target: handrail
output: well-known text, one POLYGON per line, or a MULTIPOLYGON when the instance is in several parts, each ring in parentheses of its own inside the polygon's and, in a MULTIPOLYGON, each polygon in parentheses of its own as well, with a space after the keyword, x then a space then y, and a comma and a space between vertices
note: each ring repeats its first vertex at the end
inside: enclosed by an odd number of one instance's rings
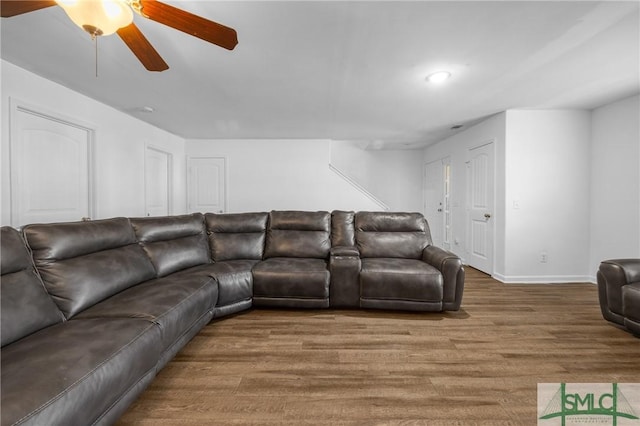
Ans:
POLYGON ((331 170, 368 198, 379 206, 382 210, 386 211, 391 210, 389 206, 366 189, 359 183, 350 177, 330 163, 329 164, 329 169, 331 170))

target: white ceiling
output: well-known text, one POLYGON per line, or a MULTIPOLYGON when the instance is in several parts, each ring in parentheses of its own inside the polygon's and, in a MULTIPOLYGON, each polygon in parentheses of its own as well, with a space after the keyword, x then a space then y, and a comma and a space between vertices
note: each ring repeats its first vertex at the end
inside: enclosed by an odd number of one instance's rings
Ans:
POLYGON ((379 148, 412 148, 428 145, 455 133, 449 128, 456 123, 468 125, 492 114, 512 108, 592 108, 640 92, 640 45, 639 2, 533 1, 441 1, 228 1, 165 1, 188 11, 237 29, 239 45, 231 52, 136 15, 136 23, 170 66, 168 72, 148 73, 116 35, 98 39, 98 78, 95 74, 95 48, 89 36, 69 21, 60 6, 1 20, 1 58, 185 138, 262 139, 298 138, 348 140, 379 148), (435 87, 423 81, 427 74, 444 68, 453 74, 447 84, 435 87), (154 107, 153 114, 140 111, 143 106, 154 107))

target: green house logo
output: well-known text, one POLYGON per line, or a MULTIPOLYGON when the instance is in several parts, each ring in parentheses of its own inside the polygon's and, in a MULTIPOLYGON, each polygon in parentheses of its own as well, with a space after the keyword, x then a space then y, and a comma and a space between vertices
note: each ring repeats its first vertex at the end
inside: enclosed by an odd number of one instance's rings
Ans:
MULTIPOLYGON (((640 424, 639 417, 626 397, 616 383, 606 385, 606 389, 600 384, 576 384, 572 390, 568 391, 566 383, 561 383, 559 387, 540 414, 539 420, 547 420, 559 418, 562 426, 566 426, 568 418, 574 424, 581 424, 602 423, 607 419, 606 423, 618 426, 618 419, 628 419, 633 422, 624 424, 640 424)), ((546 423, 538 421, 539 426, 546 423)))

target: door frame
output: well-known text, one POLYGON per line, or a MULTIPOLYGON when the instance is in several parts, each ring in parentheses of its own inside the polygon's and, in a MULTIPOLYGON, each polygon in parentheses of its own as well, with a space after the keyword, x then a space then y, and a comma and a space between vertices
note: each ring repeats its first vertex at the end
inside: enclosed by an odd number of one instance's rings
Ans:
MULTIPOLYGON (((466 189, 465 200, 466 210, 465 219, 466 237, 465 250, 466 254, 470 254, 471 250, 471 216, 470 210, 471 196, 470 156, 471 151, 491 144, 492 157, 493 161, 493 169, 489 176, 492 180, 492 215, 493 225, 491 231, 491 252, 490 271, 486 271, 491 277, 495 273, 496 263, 496 219, 496 186, 497 178, 496 155, 496 138, 491 138, 470 146, 466 149, 466 158, 465 162, 466 168, 466 189)), ((474 267, 469 262, 471 256, 466 256, 469 266, 474 267)))
POLYGON ((447 250, 451 250, 453 241, 452 242, 453 232, 453 205, 452 201, 453 195, 452 186, 453 178, 453 168, 451 158, 451 156, 446 156, 441 159, 442 162, 443 184, 442 192, 443 196, 443 215, 442 224, 443 248, 447 250), (447 229, 447 219, 449 219, 449 226, 447 229), (448 168, 448 176, 446 174, 448 168))
POLYGON ((423 196, 423 214, 427 220, 433 237, 434 229, 436 229, 437 235, 442 235, 442 241, 434 241, 433 244, 438 244, 445 241, 445 228, 444 214, 440 214, 435 224, 429 221, 432 215, 427 208, 428 197, 427 194, 427 189, 431 186, 429 185, 428 172, 430 167, 437 167, 438 169, 439 178, 437 191, 438 198, 440 205, 440 213, 443 213, 444 191, 444 166, 443 162, 446 157, 433 160, 423 164, 423 188, 422 192, 423 196))
POLYGON ((95 168, 95 149, 97 126, 91 123, 85 122, 74 117, 67 116, 40 106, 29 103, 17 98, 9 97, 9 122, 10 126, 9 133, 9 168, 10 192, 9 196, 10 204, 10 223, 16 227, 16 221, 19 214, 19 203, 16 194, 19 190, 18 186, 18 177, 16 167, 16 147, 19 142, 20 136, 18 133, 17 117, 19 112, 29 114, 67 126, 73 127, 87 132, 87 150, 88 208, 88 219, 95 218, 97 213, 95 168))
POLYGON ((167 156, 167 215, 173 215, 173 182, 174 178, 173 153, 147 142, 145 144, 144 167, 144 192, 145 212, 148 213, 147 175, 147 154, 149 150, 161 153, 167 156))

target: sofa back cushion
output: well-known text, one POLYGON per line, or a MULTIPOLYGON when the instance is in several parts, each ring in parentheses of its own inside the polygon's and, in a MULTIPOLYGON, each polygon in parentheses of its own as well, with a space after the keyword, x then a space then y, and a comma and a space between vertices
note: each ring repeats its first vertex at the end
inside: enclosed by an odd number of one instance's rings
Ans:
POLYGON ((272 211, 269 215, 269 221, 264 258, 283 257, 306 258, 314 258, 327 259, 331 246, 330 236, 331 232, 331 216, 329 212, 283 211, 272 211))
POLYGON ((417 259, 421 258, 423 249, 431 243, 431 237, 428 225, 422 214, 418 213, 378 212, 358 212, 355 216, 355 234, 357 246, 362 258, 404 258, 417 259))
POLYGON ((31 255, 20 233, 11 227, 1 227, 0 232, 0 250, 1 256, 0 277, 0 320, 1 328, 0 332, 1 346, 4 346, 48 326, 62 322, 65 318, 48 294, 34 267, 31 255))
POLYGON ((130 221, 137 239, 150 259, 156 271, 158 277, 162 277, 177 271, 203 264, 209 263, 209 252, 203 214, 199 213, 177 216, 157 217, 133 218, 130 221))
POLYGON ((70 318, 79 312, 125 289, 155 277, 156 273, 152 264, 142 248, 138 244, 128 218, 114 218, 94 221, 28 225, 24 229, 24 234, 28 243, 32 250, 35 264, 49 293, 66 318, 70 318))
POLYGON ((331 240, 332 246, 355 246, 355 213, 352 211, 339 211, 337 210, 332 212, 331 217, 331 240))
POLYGON ((210 213, 204 214, 209 241, 211 259, 215 262, 230 260, 259 260, 263 259, 268 213, 248 213, 218 214, 210 213))

